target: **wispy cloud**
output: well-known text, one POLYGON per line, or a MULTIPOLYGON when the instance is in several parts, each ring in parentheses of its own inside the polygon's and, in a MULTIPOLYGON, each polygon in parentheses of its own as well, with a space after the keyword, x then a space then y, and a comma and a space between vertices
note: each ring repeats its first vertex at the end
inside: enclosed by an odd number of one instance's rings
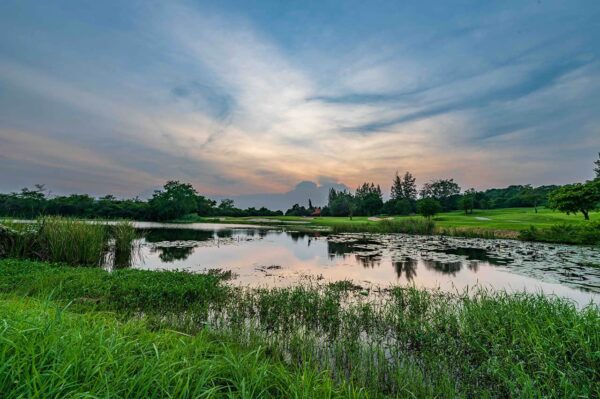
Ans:
POLYGON ((600 47, 593 38, 599 29, 592 23, 600 8, 591 2, 581 9, 560 4, 483 6, 471 9, 443 8, 438 11, 383 3, 380 10, 366 4, 350 8, 350 15, 325 15, 326 9, 310 9, 314 19, 290 12, 260 14, 251 9, 220 4, 165 3, 160 5, 106 3, 89 10, 77 7, 62 8, 33 3, 20 5, 30 13, 17 13, 17 6, 4 6, 0 23, 0 76, 0 178, 0 189, 13 189, 18 182, 29 183, 39 177, 59 190, 90 189, 136 194, 169 178, 187 179, 208 195, 287 191, 301 180, 319 180, 322 176, 354 186, 366 179, 386 183, 397 169, 411 169, 422 181, 437 176, 455 176, 466 186, 484 187, 502 184, 564 182, 588 177, 586 168, 600 142, 600 117, 596 111, 600 102, 600 47), (116 20, 110 17, 121 6, 128 11, 116 20), (359 28, 352 22, 359 13, 365 22, 359 28), (83 24, 73 22, 89 18, 94 22, 83 24), (47 170, 61 171, 53 179, 47 170))

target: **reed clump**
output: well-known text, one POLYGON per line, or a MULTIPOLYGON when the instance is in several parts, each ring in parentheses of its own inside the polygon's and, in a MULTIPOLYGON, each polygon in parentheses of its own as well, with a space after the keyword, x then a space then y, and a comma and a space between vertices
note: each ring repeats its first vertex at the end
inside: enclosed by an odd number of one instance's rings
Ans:
POLYGON ((133 245, 136 238, 136 232, 134 226, 129 222, 118 222, 109 228, 105 225, 98 222, 83 221, 55 216, 41 218, 32 223, 19 223, 3 222, 0 226, 0 256, 16 258, 59 262, 77 266, 98 266, 102 264, 108 251, 112 249, 116 260, 122 263, 128 263, 131 258, 133 245), (109 241, 115 244, 111 247, 109 241))

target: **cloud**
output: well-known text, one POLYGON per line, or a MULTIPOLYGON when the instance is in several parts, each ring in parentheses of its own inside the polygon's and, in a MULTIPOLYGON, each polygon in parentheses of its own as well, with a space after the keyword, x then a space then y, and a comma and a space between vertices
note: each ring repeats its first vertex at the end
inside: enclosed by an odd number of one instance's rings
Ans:
POLYGON ((13 189, 17 182, 45 178, 47 184, 89 190, 93 182, 103 190, 137 193, 168 179, 190 180, 202 193, 230 195, 289 191, 298 181, 341 182, 353 188, 368 179, 386 185, 396 171, 410 169, 421 181, 436 177, 458 177, 465 186, 487 187, 515 181, 537 184, 586 179, 586 169, 600 143, 598 107, 600 100, 598 49, 593 22, 600 12, 593 2, 584 10, 552 3, 547 5, 481 5, 467 9, 445 6, 435 9, 392 2, 375 7, 363 3, 340 13, 326 14, 326 8, 307 5, 306 13, 291 12, 286 5, 261 12, 249 6, 183 2, 127 5, 127 12, 114 21, 109 16, 122 5, 106 2, 89 11, 84 8, 26 4, 26 15, 5 5, 0 24, 0 60, 0 177, 10 169, 10 184, 0 182, 0 190, 13 189), (60 171, 54 179, 46 173, 47 169, 60 171), (355 23, 357 15, 365 22, 359 26, 355 23), (64 183, 72 176, 77 183, 64 183))

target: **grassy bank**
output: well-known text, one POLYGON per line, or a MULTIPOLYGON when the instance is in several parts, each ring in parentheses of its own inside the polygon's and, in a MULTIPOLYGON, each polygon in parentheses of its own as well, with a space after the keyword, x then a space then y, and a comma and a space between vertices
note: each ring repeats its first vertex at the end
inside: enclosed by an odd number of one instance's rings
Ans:
MULTIPOLYGON (((208 335, 228 348, 234 341, 241 352, 231 361, 253 352, 264 366, 281 370, 287 377, 266 376, 261 384, 280 386, 275 381, 291 381, 294 392, 306 392, 302 396, 311 397, 310 392, 337 392, 351 397, 360 388, 368 396, 445 397, 501 397, 518 396, 547 397, 591 397, 600 395, 600 310, 594 305, 578 311, 569 301, 539 295, 480 292, 469 296, 398 288, 365 296, 347 282, 324 285, 306 285, 282 289, 246 289, 229 287, 216 275, 190 275, 185 273, 120 270, 110 273, 98 269, 78 268, 35 262, 4 260, 0 262, 0 292, 11 297, 51 298, 59 307, 70 303, 69 312, 78 312, 83 319, 109 311, 128 327, 132 322, 153 340, 160 342, 157 358, 161 360, 162 344, 180 345, 181 337, 167 330, 196 335, 201 347, 208 335), (305 383, 292 384, 307 377, 307 391, 297 391, 305 383)), ((94 335, 95 324, 73 322, 72 326, 60 333, 68 336, 87 333, 94 335)), ((148 366, 148 373, 154 368, 161 378, 171 378, 166 366, 148 366)), ((2 318, 13 320, 19 312, 11 312, 4 307, 2 318)), ((70 358, 77 365, 85 361, 85 353, 70 358)), ((78 384, 76 376, 67 375, 66 384, 78 384)), ((122 338, 123 345, 139 338, 135 335, 122 338)), ((121 359, 124 364, 143 366, 132 359, 121 359)), ((32 318, 42 317, 35 306, 30 313, 32 318)), ((45 340, 41 335, 29 340, 30 344, 45 340)), ((144 387, 149 374, 143 374, 139 382, 144 387)), ((25 306, 10 299, 9 307, 25 306)), ((7 351, 4 339, 0 344, 0 353, 7 351)), ((180 379, 192 383, 185 371, 180 379)), ((281 395, 279 388, 273 388, 273 396, 281 395)), ((134 356, 126 349, 123 356, 134 356)), ((178 359, 167 355, 163 359, 178 359)))
POLYGON ((441 213, 432 218, 433 226, 420 216, 400 216, 376 218, 360 217, 324 217, 308 218, 288 216, 252 218, 204 218, 192 215, 178 221, 184 223, 197 222, 244 223, 252 224, 285 225, 295 229, 327 228, 335 232, 411 233, 416 234, 437 234, 467 237, 523 239, 523 240, 578 244, 600 244, 600 212, 594 212, 590 214, 591 221, 585 221, 581 215, 568 215, 541 207, 537 213, 531 208, 507 208, 509 209, 477 210, 467 215, 460 211, 441 213))

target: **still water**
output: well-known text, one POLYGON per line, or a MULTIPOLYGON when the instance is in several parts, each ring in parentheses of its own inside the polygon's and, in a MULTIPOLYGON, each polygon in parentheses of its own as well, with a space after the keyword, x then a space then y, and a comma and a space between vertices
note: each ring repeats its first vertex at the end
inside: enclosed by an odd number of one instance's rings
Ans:
POLYGON ((476 286, 513 291, 543 292, 570 298, 582 305, 592 301, 600 304, 600 250, 588 247, 526 243, 518 241, 452 238, 390 234, 344 234, 306 233, 274 230, 255 226, 219 224, 191 224, 183 225, 148 223, 137 223, 136 227, 142 229, 143 237, 137 241, 139 248, 132 261, 132 267, 143 269, 183 270, 199 272, 215 269, 234 272, 233 284, 257 286, 284 286, 294 284, 307 279, 325 281, 348 279, 365 288, 373 286, 405 285, 454 291, 462 291, 476 286))

